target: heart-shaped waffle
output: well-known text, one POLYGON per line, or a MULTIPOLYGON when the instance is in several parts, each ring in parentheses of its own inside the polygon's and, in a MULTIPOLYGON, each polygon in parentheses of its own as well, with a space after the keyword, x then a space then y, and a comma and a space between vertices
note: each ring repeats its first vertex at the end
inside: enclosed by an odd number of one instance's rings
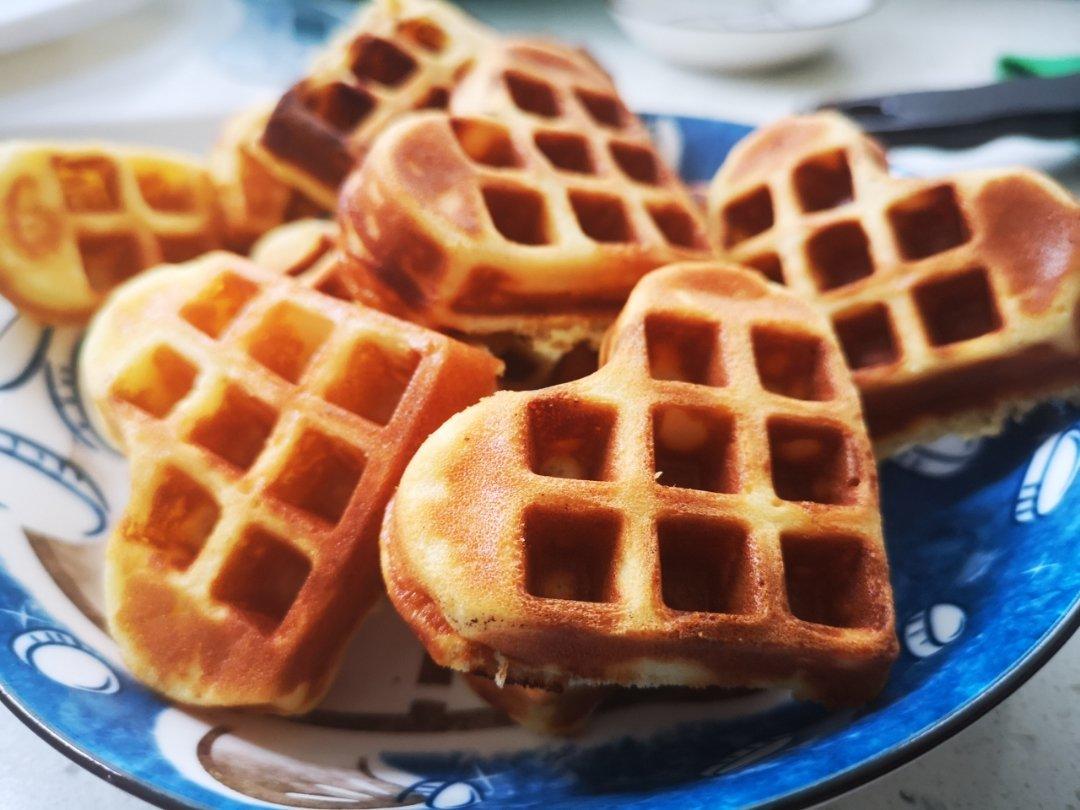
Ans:
POLYGON ((0 293, 24 311, 48 323, 84 322, 114 286, 144 269, 160 263, 185 261, 222 245, 222 218, 214 189, 206 171, 191 159, 160 151, 90 144, 58 144, 15 141, 0 146, 0 293))
POLYGON ((1044 176, 1028 170, 977 170, 934 179, 902 179, 889 175, 881 148, 836 113, 785 119, 750 136, 734 150, 714 180, 709 195, 710 226, 725 252, 820 305, 832 320, 862 396, 868 425, 879 455, 951 432, 973 434, 997 431, 1005 417, 1054 395, 1078 395, 1080 384, 1080 208, 1067 192, 1044 176))
POLYGON ((609 78, 583 53, 543 42, 512 42, 494 50, 478 62, 450 101, 455 116, 437 113, 412 116, 387 130, 343 189, 339 213, 355 289, 375 292, 388 310, 433 327, 473 336, 524 335, 541 351, 556 357, 584 340, 597 342, 642 274, 674 260, 711 256, 703 222, 681 181, 660 160, 642 123, 625 108, 609 78), (471 107, 495 116, 465 115, 471 107))
POLYGON ((330 211, 336 207, 338 187, 352 167, 364 157, 376 136, 391 122, 414 109, 445 108, 450 90, 471 64, 493 41, 493 33, 451 4, 437 0, 380 0, 361 14, 357 21, 318 58, 306 77, 289 89, 276 105, 254 147, 254 155, 273 175, 330 211))
POLYGON ((189 265, 155 270, 118 289, 93 323, 82 352, 83 387, 131 458, 131 499, 108 544, 106 595, 109 626, 130 668, 140 680, 171 697, 192 704, 260 706, 295 713, 311 706, 329 685, 352 630, 381 591, 377 558, 378 527, 386 504, 408 459, 424 437, 452 414, 493 390, 498 364, 485 352, 356 304, 339 301, 228 253, 213 253, 189 265))
POLYGON ((634 685, 793 686, 797 694, 837 705, 870 699, 882 685, 897 649, 873 455, 861 419, 859 401, 827 319, 807 303, 735 266, 686 262, 652 273, 639 283, 605 343, 605 365, 589 377, 539 392, 501 392, 452 418, 425 442, 408 466, 382 527, 382 568, 390 598, 439 664, 515 683, 542 685, 569 681, 634 685))

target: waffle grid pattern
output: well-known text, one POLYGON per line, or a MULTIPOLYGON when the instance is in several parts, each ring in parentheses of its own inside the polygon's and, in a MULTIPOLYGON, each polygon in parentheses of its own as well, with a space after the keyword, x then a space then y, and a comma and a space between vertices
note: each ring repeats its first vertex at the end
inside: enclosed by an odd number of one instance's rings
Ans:
POLYGON ((592 611, 620 610, 644 628, 707 620, 741 625, 744 639, 758 623, 774 633, 778 620, 799 635, 820 640, 818 625, 870 630, 874 636, 880 628, 865 624, 886 616, 887 604, 866 605, 867 579, 883 576, 871 560, 880 553, 880 538, 867 537, 867 519, 875 509, 872 471, 856 469, 855 438, 846 425, 857 424, 859 409, 853 393, 832 387, 843 376, 839 358, 822 333, 805 323, 772 317, 766 305, 745 321, 725 313, 720 320, 691 318, 660 306, 644 321, 646 357, 638 344, 625 343, 601 374, 632 383, 643 395, 630 402, 604 393, 610 386, 600 381, 578 396, 538 394, 523 406, 527 463, 513 472, 530 500, 518 504, 524 529, 524 592, 533 596, 593 602, 592 611), (710 359, 696 369, 686 367, 696 356, 689 346, 710 359), (786 570, 785 582, 769 581, 770 571, 786 570), (650 492, 649 507, 641 514, 642 490, 650 492), (640 571, 654 586, 641 589, 640 571), (749 526, 745 515, 762 517, 749 526), (636 515, 624 526, 620 515, 636 515))
POLYGON ((523 246, 591 244, 638 245, 699 252, 706 250, 705 234, 677 181, 667 175, 648 140, 620 139, 602 131, 584 131, 576 127, 535 125, 521 121, 504 125, 491 119, 456 117, 450 123, 459 144, 475 170, 475 183, 480 187, 492 229, 480 238, 500 239, 523 246), (621 149, 626 164, 636 166, 637 176, 629 174, 614 155, 621 149))
POLYGON ((752 266, 824 309, 829 315, 863 399, 867 423, 880 456, 951 433, 970 436, 998 432, 1003 421, 1050 397, 1075 397, 1080 380, 1076 363, 1080 348, 1072 313, 1080 294, 1080 218, 1075 200, 1046 177, 1027 170, 980 170, 932 179, 897 178, 889 174, 882 150, 844 118, 832 113, 780 120, 739 144, 715 178, 709 193, 709 224, 715 240, 730 258, 752 266))
POLYGON ((330 210, 334 210, 338 186, 354 163, 365 154, 375 137, 400 115, 413 110, 446 107, 451 90, 461 75, 488 44, 490 34, 448 4, 419 0, 400 2, 378 2, 355 27, 321 57, 306 78, 295 84, 279 103, 267 123, 259 148, 266 164, 330 210))
POLYGON ((399 125, 380 139, 365 165, 344 188, 342 217, 345 248, 356 263, 349 289, 378 291, 392 311, 403 310, 420 322, 473 335, 512 332, 543 340, 557 330, 577 330, 573 342, 591 338, 609 324, 641 274, 673 261, 712 257, 704 221, 678 177, 661 162, 643 125, 624 107, 608 77, 582 53, 542 42, 508 42, 479 61, 451 97, 451 114, 430 113, 399 125))
POLYGON ((888 176, 880 151, 851 125, 833 119, 806 148, 773 154, 767 170, 748 181, 727 182, 724 173, 719 174, 710 198, 710 217, 719 242, 733 259, 746 263, 802 295, 818 301, 830 313, 852 370, 887 371, 892 378, 915 375, 954 362, 936 349, 969 340, 964 361, 996 356, 1002 350, 998 332, 1007 331, 1020 316, 1020 304, 995 264, 980 253, 975 223, 965 212, 983 184, 976 176, 909 181, 888 176))
POLYGON ((10 175, 6 197, 9 226, 4 292, 23 302, 22 287, 32 300, 25 301, 29 310, 53 310, 59 319, 85 317, 106 292, 143 269, 162 262, 183 262, 221 245, 221 214, 207 173, 195 163, 155 153, 127 150, 14 144, 0 154, 0 174, 10 175), (44 276, 52 295, 32 291, 44 276))
POLYGON ((688 263, 662 268, 640 282, 606 340, 600 370, 585 378, 539 392, 498 395, 458 415, 430 438, 411 461, 383 530, 383 569, 391 599, 424 641, 436 662, 514 683, 550 685, 579 682, 637 685, 783 685, 829 703, 859 703, 878 691, 896 648, 874 463, 856 392, 826 318, 810 306, 733 266, 688 263))
POLYGON ((703 225, 681 183, 658 156, 642 123, 626 109, 609 79, 587 57, 535 43, 511 42, 479 64, 451 98, 452 125, 460 146, 475 167, 495 229, 510 241, 526 244, 564 244, 588 240, 601 243, 657 245, 702 252, 708 248, 703 225))
POLYGON ((240 252, 247 252, 259 237, 282 224, 306 217, 318 217, 326 214, 327 210, 284 182, 269 170, 259 158, 257 145, 273 107, 260 106, 240 112, 225 124, 209 158, 209 169, 217 190, 226 225, 228 249, 240 252))
POLYGON ((187 301, 171 323, 158 323, 154 346, 119 373, 112 395, 142 413, 128 415, 140 424, 135 452, 148 441, 157 449, 149 472, 144 458, 134 461, 154 493, 127 513, 125 535, 161 545, 175 564, 171 578, 209 605, 208 611, 240 608, 266 632, 283 623, 310 573, 318 574, 326 552, 357 530, 345 515, 356 489, 378 489, 370 478, 387 474, 378 460, 382 444, 394 444, 401 427, 392 421, 395 408, 410 386, 409 398, 425 397, 410 381, 437 360, 387 336, 385 326, 350 306, 348 318, 316 292, 298 292, 294 284, 251 274, 250 267, 224 262, 199 294, 187 301), (177 523, 173 518, 185 509, 189 514, 177 523))

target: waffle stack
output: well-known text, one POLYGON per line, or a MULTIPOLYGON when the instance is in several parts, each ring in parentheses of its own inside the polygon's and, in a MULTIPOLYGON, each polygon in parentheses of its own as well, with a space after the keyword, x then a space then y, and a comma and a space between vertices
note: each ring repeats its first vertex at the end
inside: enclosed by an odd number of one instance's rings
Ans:
POLYGON ((182 702, 204 705, 254 706, 290 714, 311 707, 329 686, 351 632, 381 592, 377 561, 377 536, 383 510, 409 457, 426 435, 453 413, 492 391, 498 364, 487 354, 429 331, 328 296, 231 254, 213 253, 188 266, 158 269, 124 286, 96 318, 85 342, 81 384, 132 461, 131 500, 108 545, 106 590, 109 625, 129 667, 140 680, 182 702))
POLYGON ((889 175, 881 148, 836 113, 784 119, 750 136, 733 151, 713 182, 709 196, 709 221, 715 237, 727 254, 820 306, 831 318, 864 403, 868 425, 879 455, 886 456, 907 445, 956 432, 969 435, 998 432, 1004 419, 1050 397, 1080 395, 1080 339, 1076 319, 1080 298, 1080 208, 1064 189, 1038 173, 1025 170, 986 170, 930 179, 902 179, 889 175))
POLYGON ((746 139, 716 176, 703 214, 601 67, 582 51, 542 39, 502 38, 439 0, 382 0, 363 15, 274 106, 245 111, 228 124, 207 165, 143 149, 17 143, 0 146, 0 290, 32 315, 56 322, 84 319, 107 298, 84 342, 81 387, 132 462, 132 498, 107 547, 108 622, 128 665, 140 680, 181 702, 295 713, 312 707, 330 684, 351 631, 383 589, 436 661, 466 673, 476 692, 529 728, 564 734, 580 728, 591 709, 621 686, 782 687, 830 705, 857 705, 878 694, 897 649, 871 439, 879 455, 946 430, 995 430, 1002 416, 1048 396, 1074 393, 1080 380, 1080 219, 1075 201, 1043 176, 1024 171, 968 173, 931 181, 890 177, 880 149, 836 115, 786 119, 746 139), (250 260, 220 252, 129 278, 160 262, 182 262, 223 245, 252 252, 250 260))
POLYGON ((438 663, 505 682, 541 686, 586 682, 644 686, 791 686, 798 695, 837 705, 862 703, 881 688, 897 648, 879 511, 876 472, 857 396, 827 319, 808 304, 738 268, 708 264, 680 264, 650 274, 638 285, 605 344, 603 368, 585 379, 537 392, 499 394, 453 417, 429 438, 410 462, 383 526, 382 567, 390 598, 438 663))

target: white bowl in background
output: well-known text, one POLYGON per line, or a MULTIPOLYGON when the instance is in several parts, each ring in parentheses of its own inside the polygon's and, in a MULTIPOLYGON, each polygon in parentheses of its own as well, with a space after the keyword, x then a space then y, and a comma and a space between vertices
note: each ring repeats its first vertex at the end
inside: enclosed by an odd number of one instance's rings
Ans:
POLYGON ((608 0, 610 12, 621 29, 637 43, 670 62, 696 68, 727 70, 752 70, 798 61, 821 52, 829 46, 844 26, 872 12, 881 0, 608 0))

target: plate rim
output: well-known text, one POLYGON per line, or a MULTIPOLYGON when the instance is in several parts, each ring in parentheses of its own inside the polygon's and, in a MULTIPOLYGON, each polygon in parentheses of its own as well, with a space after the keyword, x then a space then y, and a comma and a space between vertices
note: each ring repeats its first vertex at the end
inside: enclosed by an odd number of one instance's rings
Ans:
MULTIPOLYGON (((1080 592, 1067 610, 1053 627, 1049 629, 1029 651, 985 691, 954 712, 894 749, 790 794, 758 805, 759 810, 811 807, 866 785, 927 753, 973 724, 1012 695, 1048 663, 1073 636, 1080 627, 1080 592)), ((202 806, 178 798, 146 781, 117 769, 69 740, 39 717, 22 706, 4 682, 0 680, 0 701, 17 719, 54 749, 85 770, 117 788, 164 810, 205 810, 202 806)))

